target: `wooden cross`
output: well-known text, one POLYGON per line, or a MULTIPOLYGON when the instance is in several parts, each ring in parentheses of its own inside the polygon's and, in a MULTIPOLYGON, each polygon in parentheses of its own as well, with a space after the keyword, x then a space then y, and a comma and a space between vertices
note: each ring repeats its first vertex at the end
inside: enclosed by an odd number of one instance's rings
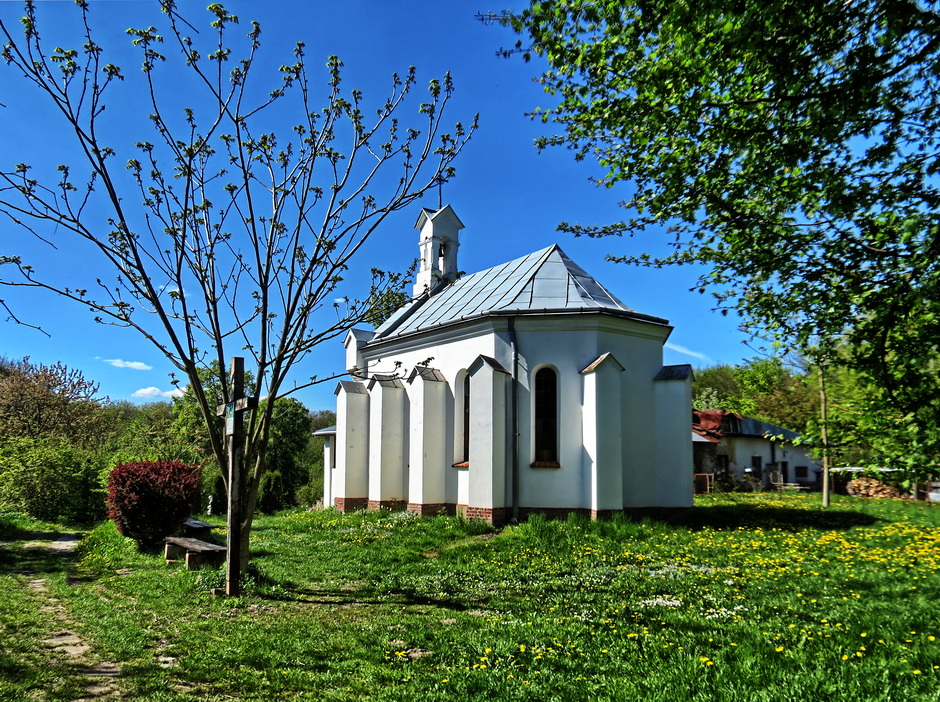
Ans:
POLYGON ((257 407, 257 398, 244 396, 244 357, 232 357, 229 377, 230 399, 228 403, 217 408, 217 415, 225 417, 225 428, 228 481, 227 539, 226 582, 226 595, 235 597, 240 594, 239 579, 241 568, 241 551, 242 501, 241 497, 242 465, 244 445, 244 431, 242 417, 244 411, 257 407))

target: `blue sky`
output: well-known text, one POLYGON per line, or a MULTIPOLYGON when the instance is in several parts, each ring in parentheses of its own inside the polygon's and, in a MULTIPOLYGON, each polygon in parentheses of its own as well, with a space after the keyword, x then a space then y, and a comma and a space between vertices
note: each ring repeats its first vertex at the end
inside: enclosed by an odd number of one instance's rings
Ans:
MULTIPOLYGON (((634 238, 577 239, 555 231, 560 221, 599 225, 624 218, 617 204, 628 191, 595 187, 588 178, 599 173, 594 163, 577 163, 564 148, 538 153, 531 143, 545 128, 525 113, 550 102, 536 82, 539 64, 498 58, 495 51, 516 41, 509 31, 477 22, 474 13, 523 5, 503 0, 491 7, 483 0, 412 1, 366 0, 323 1, 267 0, 260 2, 229 2, 224 5, 240 17, 246 32, 250 18, 260 21, 265 45, 262 57, 276 84, 276 67, 291 60, 294 41, 305 41, 309 67, 321 67, 332 53, 345 63, 345 83, 377 101, 385 97, 392 73, 416 65, 420 86, 450 70, 456 86, 450 119, 468 122, 479 112, 481 126, 457 163, 457 179, 443 187, 443 202, 452 205, 466 226, 462 233, 459 268, 467 272, 481 270, 556 243, 575 261, 636 311, 669 319, 675 328, 665 350, 665 363, 735 363, 755 355, 732 315, 715 313, 712 296, 691 291, 701 271, 690 268, 644 269, 604 261, 607 254, 666 253, 666 234, 651 231, 634 238)), ((114 400, 148 401, 162 399, 171 391, 169 363, 135 331, 97 325, 85 309, 49 294, 0 287, 0 295, 21 319, 44 327, 52 337, 10 322, 0 322, 0 355, 46 363, 61 361, 101 384, 101 392, 114 400)), ((59 133, 54 113, 0 67, 0 155, 4 168, 21 161, 36 164, 66 160, 50 134, 59 133)), ((15 253, 62 278, 79 282, 89 268, 79 255, 37 243, 7 220, 0 223, 0 254, 15 253)), ((375 265, 403 271, 417 255, 417 233, 412 227, 419 210, 395 217, 362 254, 360 273, 375 265)), ((98 43, 126 47, 125 28, 159 23, 156 3, 148 0, 91 0, 93 16, 100 28, 98 43)), ((110 142, 125 159, 132 156, 134 141, 150 137, 136 122, 147 115, 130 100, 108 107, 120 111, 121 123, 110 142)), ((67 36, 75 13, 67 0, 38 0, 39 18, 50 37, 67 36)), ((299 371, 299 376, 339 372, 345 364, 340 340, 319 347, 299 371)), ((296 395, 311 409, 332 408, 335 382, 326 382, 296 395)), ((180 4, 196 27, 206 26, 205 2, 184 0, 180 4)), ((23 14, 20 2, 0 0, 0 16, 10 27, 23 14)), ((130 70, 137 60, 122 47, 114 62, 130 70)), ((356 270, 349 277, 349 296, 356 296, 356 270)))

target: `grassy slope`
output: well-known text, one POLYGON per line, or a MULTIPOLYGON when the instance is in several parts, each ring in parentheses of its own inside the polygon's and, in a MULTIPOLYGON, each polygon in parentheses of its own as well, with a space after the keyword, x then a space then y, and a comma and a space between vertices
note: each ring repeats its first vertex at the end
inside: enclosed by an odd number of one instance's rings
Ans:
MULTIPOLYGON (((741 495, 700 499, 692 522, 547 522, 537 519, 494 535, 481 524, 446 518, 422 519, 384 514, 289 513, 257 520, 253 538, 255 574, 246 596, 237 600, 214 598, 206 590, 219 582, 219 572, 189 573, 153 554, 139 554, 108 525, 99 526, 86 541, 69 579, 50 576, 50 589, 65 602, 99 657, 122 662, 121 686, 131 695, 156 700, 267 699, 333 699, 644 700, 937 700, 940 683, 940 509, 908 502, 840 500, 827 512, 816 507, 818 496, 741 495)), ((0 546, 0 615, 5 635, 20 618, 32 633, 0 648, 0 664, 18 675, 0 686, 0 698, 19 699, 33 691, 54 700, 69 696, 46 685, 41 648, 26 646, 51 624, 22 604, 31 596, 10 557, 21 551, 0 546)))

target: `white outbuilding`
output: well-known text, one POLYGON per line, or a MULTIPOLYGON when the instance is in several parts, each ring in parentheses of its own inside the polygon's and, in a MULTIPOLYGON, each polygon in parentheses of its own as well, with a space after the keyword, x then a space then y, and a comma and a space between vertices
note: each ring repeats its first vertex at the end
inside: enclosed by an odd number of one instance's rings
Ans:
POLYGON ((457 513, 499 524, 537 512, 554 516, 575 511, 597 519, 621 511, 692 506, 691 366, 663 366, 663 345, 672 330, 666 320, 636 312, 618 300, 555 245, 487 270, 459 277, 457 259, 461 221, 449 205, 437 210, 423 209, 417 222, 421 260, 411 300, 374 331, 351 330, 345 339, 347 369, 353 379, 338 383, 336 433, 326 437, 324 502, 344 512, 361 509, 406 509, 422 515, 457 513))

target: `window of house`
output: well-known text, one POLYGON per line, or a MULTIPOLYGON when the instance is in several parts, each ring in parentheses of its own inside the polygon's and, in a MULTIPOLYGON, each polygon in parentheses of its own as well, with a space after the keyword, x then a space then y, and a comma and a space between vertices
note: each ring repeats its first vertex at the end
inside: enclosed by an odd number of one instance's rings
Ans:
POLYGON ((795 472, 795 479, 803 479, 808 478, 808 470, 807 466, 797 466, 794 468, 795 472))
POLYGON ((730 466, 729 456, 724 454, 718 454, 716 457, 716 474, 719 476, 727 476, 730 466))
POLYGON ((534 436, 535 458, 532 467, 558 467, 558 421, 557 417, 558 407, 557 373, 552 369, 545 367, 539 370, 535 376, 534 419, 534 436))
POLYGON ((756 478, 760 478, 762 476, 763 460, 762 456, 756 455, 758 456, 752 456, 751 461, 752 476, 756 478))

